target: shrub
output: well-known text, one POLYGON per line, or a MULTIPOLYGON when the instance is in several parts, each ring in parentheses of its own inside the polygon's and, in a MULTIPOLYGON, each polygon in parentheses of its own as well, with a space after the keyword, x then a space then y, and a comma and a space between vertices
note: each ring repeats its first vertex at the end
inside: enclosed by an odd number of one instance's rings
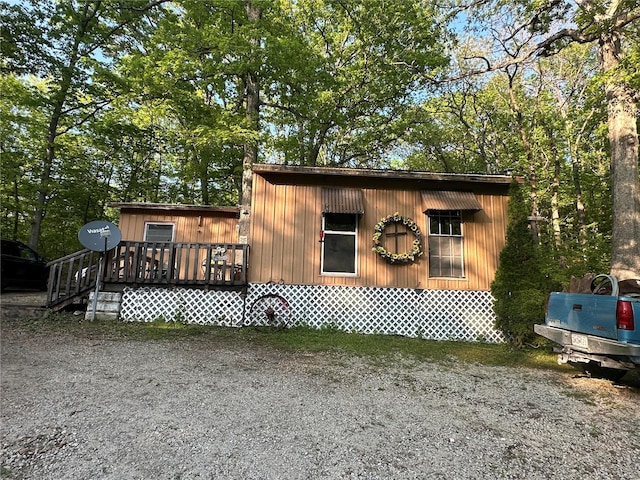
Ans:
POLYGON ((532 342, 537 338, 533 330, 533 324, 544 321, 544 309, 546 298, 549 292, 558 288, 554 282, 544 274, 544 265, 530 230, 528 219, 528 209, 520 186, 514 181, 510 188, 510 197, 508 211, 508 222, 505 246, 500 254, 500 263, 491 286, 491 291, 495 300, 494 307, 496 318, 496 326, 510 342, 518 346, 532 342))

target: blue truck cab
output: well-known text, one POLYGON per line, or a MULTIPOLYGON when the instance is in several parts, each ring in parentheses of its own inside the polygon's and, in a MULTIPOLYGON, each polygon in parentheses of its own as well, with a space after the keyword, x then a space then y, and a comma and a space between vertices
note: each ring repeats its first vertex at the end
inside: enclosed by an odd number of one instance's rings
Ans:
POLYGON ((553 292, 548 297, 544 325, 534 325, 534 332, 560 345, 553 350, 559 353, 558 362, 571 364, 591 375, 615 380, 621 378, 628 370, 640 369, 640 280, 631 280, 619 281, 613 275, 597 275, 591 283, 590 293, 575 293, 553 292))

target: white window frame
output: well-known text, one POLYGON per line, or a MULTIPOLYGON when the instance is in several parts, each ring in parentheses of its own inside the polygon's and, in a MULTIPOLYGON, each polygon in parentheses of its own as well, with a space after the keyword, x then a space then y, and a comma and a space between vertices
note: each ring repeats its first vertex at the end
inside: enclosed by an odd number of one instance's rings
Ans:
POLYGON ((359 216, 358 214, 347 214, 327 212, 322 214, 322 230, 323 234, 321 250, 321 275, 324 276, 349 277, 357 277, 358 259, 358 234, 359 228, 358 224, 359 216), (325 247, 324 238, 326 234, 348 236, 354 236, 354 272, 341 272, 325 271, 325 247), (355 231, 333 230, 326 230, 326 215, 332 215, 330 214, 343 215, 350 215, 354 217, 355 223, 355 231))
MULTIPOLYGON (((462 211, 452 210, 435 210, 427 212, 427 231, 428 233, 427 246, 429 254, 428 263, 428 274, 429 278, 444 278, 452 280, 466 280, 466 274, 464 250, 464 225, 462 211), (431 267, 431 239, 436 237, 439 238, 460 239, 460 255, 450 255, 449 258, 460 258, 461 268, 461 276, 436 275, 432 274, 431 267), (431 217, 436 216, 442 218, 447 211, 450 218, 458 217, 460 224, 460 234, 454 234, 451 227, 449 233, 438 232, 434 234, 431 230, 431 217)), ((444 255, 439 255, 438 258, 444 258, 444 255)), ((437 222, 441 227, 441 221, 437 222)))
MULTIPOLYGON (((155 242, 147 239, 148 230, 150 225, 156 225, 171 226, 171 240, 168 241, 172 242, 175 241, 176 226, 175 223, 169 222, 163 222, 147 221, 144 226, 143 241, 148 242, 155 242)), ((157 243, 162 243, 164 242, 154 241, 157 243)))

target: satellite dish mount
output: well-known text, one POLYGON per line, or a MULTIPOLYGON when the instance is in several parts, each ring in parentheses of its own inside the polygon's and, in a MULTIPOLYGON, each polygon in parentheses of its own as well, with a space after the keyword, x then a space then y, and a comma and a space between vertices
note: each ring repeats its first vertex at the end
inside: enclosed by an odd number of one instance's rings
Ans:
POLYGON ((97 299, 100 288, 100 282, 102 278, 106 259, 106 252, 116 247, 121 242, 121 233, 117 226, 110 222, 106 221, 94 221, 84 225, 78 232, 78 238, 81 244, 86 248, 93 251, 101 253, 101 258, 99 263, 95 290, 93 299, 91 320, 95 320, 97 304, 97 299))

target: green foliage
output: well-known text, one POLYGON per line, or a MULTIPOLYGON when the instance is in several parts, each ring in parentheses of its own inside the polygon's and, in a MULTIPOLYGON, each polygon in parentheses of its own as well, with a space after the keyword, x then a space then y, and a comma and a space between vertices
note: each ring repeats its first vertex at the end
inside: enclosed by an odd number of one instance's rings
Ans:
POLYGON ((93 140, 93 127, 103 119, 102 115, 127 88, 125 81, 116 75, 113 66, 126 45, 132 45, 135 37, 144 31, 142 19, 150 7, 138 1, 106 2, 55 2, 51 0, 27 1, 14 5, 0 4, 2 18, 3 53, 7 55, 2 64, 4 84, 10 80, 20 82, 22 89, 3 89, 3 107, 7 101, 7 128, 3 129, 1 138, 3 169, 10 174, 10 190, 3 188, 1 202, 3 235, 10 226, 12 236, 31 244, 50 259, 78 249, 77 232, 82 223, 105 217, 105 206, 109 200, 114 158, 93 140))
POLYGON ((265 50, 274 61, 273 80, 266 91, 268 108, 264 112, 266 120, 277 128, 268 146, 282 151, 273 153, 293 163, 311 165, 375 166, 386 163, 385 157, 397 140, 405 134, 407 123, 412 116, 413 92, 426 89, 430 78, 447 63, 444 45, 447 38, 436 21, 435 11, 426 4, 411 2, 385 2, 378 0, 306 2, 283 2, 281 16, 286 19, 289 36, 285 43, 278 38, 268 37, 265 50))
POLYGON ((0 225, 3 236, 23 240, 28 240, 30 215, 35 197, 35 187, 39 170, 38 154, 43 146, 37 135, 45 131, 45 121, 38 105, 39 93, 37 86, 27 86, 14 75, 7 74, 0 76, 0 119, 0 170, 2 174, 2 181, 0 185, 0 225))
POLYGON ((257 144, 264 159, 305 164, 379 165, 406 129, 413 91, 426 87, 429 77, 446 64, 444 33, 432 6, 411 1, 268 1, 251 3, 262 12, 256 21, 248 18, 246 1, 186 0, 171 3, 131 0, 118 2, 26 1, 13 5, 1 1, 3 90, 2 165, 5 180, 1 191, 2 231, 27 242, 36 235, 41 251, 50 258, 68 253, 76 247, 73 232, 87 221, 109 217, 108 202, 137 201, 230 205, 238 203, 244 144, 257 144), (245 108, 245 77, 251 71, 260 89, 260 121, 247 119, 245 108))
MULTIPOLYGON (((639 185, 637 169, 638 159, 637 142, 628 142, 625 138, 637 136, 637 122, 635 116, 638 104, 638 44, 640 5, 637 1, 610 2, 598 0, 588 2, 520 0, 509 2, 502 0, 490 0, 485 2, 472 2, 472 14, 467 15, 471 24, 486 29, 487 33, 477 32, 486 41, 480 52, 465 56, 473 63, 464 62, 466 68, 472 67, 498 71, 497 65, 510 65, 502 70, 513 82, 521 71, 524 79, 540 77, 540 85, 549 85, 548 89, 560 101, 555 109, 565 123, 565 142, 568 147, 563 156, 558 148, 558 160, 571 159, 575 180, 590 168, 584 159, 599 151, 609 151, 606 167, 612 174, 611 201, 600 204, 603 208, 612 203, 622 210, 611 214, 614 236, 611 240, 611 269, 622 275, 637 275, 640 270, 640 252, 635 248, 640 227, 640 204, 628 200, 637 197, 639 185), (571 75, 579 82, 569 82, 566 74, 562 84, 545 77, 547 64, 539 59, 543 56, 554 60, 587 48, 597 55, 598 61, 592 62, 593 54, 564 65, 551 61, 552 74, 575 71, 579 76, 571 75), (607 106, 600 123, 608 126, 608 135, 593 121, 607 106), (599 74, 591 68, 583 71, 591 63, 598 65, 599 74)), ((514 111, 519 122, 521 136, 532 140, 537 125, 529 123, 523 102, 514 111)), ((587 225, 594 225, 579 217, 580 247, 587 247, 587 225)), ((559 162, 555 161, 551 185, 556 188, 559 162)), ((604 239, 609 233, 606 225, 598 235, 604 239)), ((576 182, 576 205, 580 204, 579 186, 576 182)), ((555 224, 554 242, 560 244, 557 226, 555 224)), ((528 148, 528 154, 538 162, 540 157, 530 155, 535 148, 528 148)), ((531 173, 539 174, 539 166, 535 165, 531 173)), ((546 150, 541 150, 546 159, 551 158, 546 150)), ((601 219, 608 218, 598 213, 601 219)))
POLYGON ((514 181, 511 186, 508 213, 508 223, 505 247, 500 254, 500 263, 490 290, 495 300, 494 309, 496 316, 496 326, 510 342, 517 346, 534 341, 536 337, 533 331, 533 325, 544 321, 544 305, 548 293, 558 287, 544 273, 545 268, 537 246, 534 242, 529 226, 527 205, 523 196, 522 188, 514 181))
MULTIPOLYGON (((257 144, 261 161, 295 164, 386 167, 465 173, 502 173, 509 170, 526 178, 525 190, 537 201, 539 214, 548 220, 540 224, 544 274, 564 283, 573 275, 607 270, 611 238, 611 197, 603 75, 599 75, 595 47, 575 44, 556 55, 455 82, 433 83, 446 72, 448 59, 485 58, 488 34, 507 33, 502 27, 526 16, 540 14, 530 28, 540 34, 564 13, 569 2, 479 2, 488 9, 472 16, 475 38, 456 44, 453 33, 445 30, 436 4, 409 0, 288 1, 282 0, 251 2, 262 10, 259 20, 248 20, 245 1, 208 0, 91 2, 40 0, 0 3, 1 40, 0 157, 3 179, 0 191, 1 233, 28 242, 36 209, 44 213, 38 248, 51 259, 76 249, 74 230, 90 219, 114 219, 107 203, 137 201, 229 205, 238 203, 244 143, 257 144), (253 71, 260 87, 260 128, 246 118, 244 75, 253 71), (50 126, 56 118, 52 160, 45 160, 50 126)), ((611 73, 638 87, 638 22, 621 30, 624 51, 618 71, 611 73)), ((503 48, 520 51, 519 29, 503 48)), ((619 8, 637 12, 634 2, 621 2, 619 8)))

